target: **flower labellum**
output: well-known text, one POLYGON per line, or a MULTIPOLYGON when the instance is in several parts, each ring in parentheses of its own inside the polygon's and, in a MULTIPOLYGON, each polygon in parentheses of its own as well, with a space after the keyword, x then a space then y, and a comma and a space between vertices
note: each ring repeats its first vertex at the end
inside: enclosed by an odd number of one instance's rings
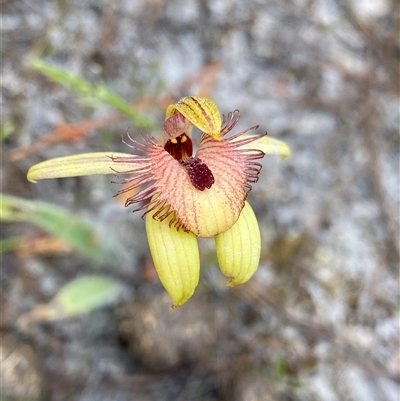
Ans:
POLYGON ((239 119, 239 112, 228 116, 220 130, 221 140, 217 140, 205 133, 202 134, 196 155, 192 155, 192 141, 186 132, 167 140, 164 147, 151 136, 144 136, 142 143, 131 138, 129 146, 142 155, 132 155, 129 159, 125 157, 113 157, 112 159, 116 164, 114 171, 118 172, 118 163, 131 163, 136 167, 130 171, 123 172, 122 182, 126 185, 117 194, 141 189, 126 200, 126 206, 137 203, 142 203, 136 210, 148 209, 145 214, 154 211, 153 219, 161 221, 172 215, 169 226, 204 237, 211 237, 226 231, 237 221, 252 183, 257 181, 261 165, 255 161, 265 156, 261 150, 242 148, 243 146, 256 140, 264 135, 248 137, 244 139, 239 138, 242 133, 226 138, 225 135, 232 129, 239 119))
POLYGON ((79 175, 116 173, 124 187, 116 195, 129 192, 125 205, 139 204, 135 211, 144 210, 146 229, 150 250, 159 278, 172 299, 174 308, 180 306, 191 297, 199 281, 200 263, 197 236, 215 238, 218 262, 223 274, 229 277, 228 286, 241 284, 250 279, 257 269, 260 257, 261 239, 256 216, 246 200, 252 184, 256 183, 262 166, 258 161, 266 154, 278 154, 286 158, 291 152, 285 143, 264 135, 249 135, 248 132, 259 127, 254 126, 235 135, 227 136, 237 123, 240 117, 239 110, 221 117, 215 102, 208 98, 190 96, 167 108, 163 131, 166 137, 163 144, 150 135, 142 135, 142 140, 133 139, 128 133, 129 142, 123 142, 133 150, 135 154, 94 153, 55 159, 40 163, 29 170, 28 179, 34 182, 39 179, 79 175), (194 154, 191 133, 192 126, 202 131, 197 150, 194 154))

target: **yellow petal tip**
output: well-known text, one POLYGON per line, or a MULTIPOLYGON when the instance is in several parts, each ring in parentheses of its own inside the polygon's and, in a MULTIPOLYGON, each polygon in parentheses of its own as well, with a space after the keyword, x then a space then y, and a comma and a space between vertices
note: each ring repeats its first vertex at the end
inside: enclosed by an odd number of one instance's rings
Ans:
POLYGON ((291 152, 292 153, 290 148, 286 143, 282 142, 280 154, 280 159, 281 161, 286 159, 291 156, 291 152))
MULTIPOLYGON (((263 136, 259 138, 240 147, 243 149, 250 149, 254 148, 263 151, 265 155, 276 155, 280 156, 280 160, 283 160, 287 158, 291 155, 291 150, 289 146, 285 142, 269 136, 263 136)), ((240 139, 251 138, 252 135, 247 134, 240 137, 240 139)))
POLYGON ((247 276, 235 277, 231 277, 227 283, 227 286, 230 287, 234 287, 238 285, 246 283, 253 275, 253 272, 247 276))
POLYGON ((27 176, 27 180, 32 183, 37 183, 37 180, 34 179, 35 174, 33 168, 30 168, 28 171, 27 176))
POLYGON ((182 306, 183 305, 192 297, 193 293, 191 294, 189 294, 191 295, 184 298, 177 302, 175 302, 171 305, 171 309, 176 309, 182 306))

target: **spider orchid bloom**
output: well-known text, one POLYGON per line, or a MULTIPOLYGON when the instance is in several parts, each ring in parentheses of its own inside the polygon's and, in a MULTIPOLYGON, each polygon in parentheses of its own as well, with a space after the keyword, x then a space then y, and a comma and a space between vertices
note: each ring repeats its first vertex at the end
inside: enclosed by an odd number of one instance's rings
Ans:
POLYGON ((197 236, 215 238, 218 263, 223 274, 229 277, 228 285, 232 286, 246 282, 255 272, 259 264, 261 244, 260 233, 254 212, 246 200, 252 184, 257 182, 262 165, 255 160, 263 158, 265 154, 278 154, 286 158, 291 152, 286 144, 265 135, 248 135, 248 131, 259 128, 255 126, 227 138, 241 116, 238 110, 222 118, 214 101, 208 98, 187 97, 167 108, 166 119, 163 125, 165 140, 163 145, 150 135, 142 135, 142 141, 136 140, 128 136, 130 143, 124 142, 136 154, 115 153, 111 152, 83 154, 52 159, 33 166, 28 172, 28 180, 34 182, 39 179, 77 176, 95 174, 117 174, 124 186, 116 195, 133 192, 124 205, 139 204, 135 211, 144 210, 146 231, 150 250, 159 278, 172 299, 174 308, 180 306, 191 297, 199 281, 200 263, 197 236), (190 133, 193 125, 202 131, 197 153, 193 154, 193 146, 190 133))

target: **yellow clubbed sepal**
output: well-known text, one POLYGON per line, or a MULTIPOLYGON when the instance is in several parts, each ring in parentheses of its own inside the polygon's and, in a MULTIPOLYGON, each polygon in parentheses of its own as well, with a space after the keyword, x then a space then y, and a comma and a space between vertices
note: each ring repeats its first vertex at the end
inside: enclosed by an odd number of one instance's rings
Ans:
MULTIPOLYGON (((291 150, 289 146, 285 142, 269 136, 263 136, 258 139, 245 145, 241 146, 242 149, 257 149, 263 151, 265 155, 279 155, 282 161, 287 158, 291 155, 291 150)), ((252 135, 246 134, 241 136, 237 140, 241 140, 252 137, 252 135)))
POLYGON ((220 132, 222 122, 220 113, 218 107, 212 99, 207 97, 198 97, 190 96, 182 99, 174 105, 169 105, 166 112, 166 120, 170 119, 174 114, 178 112, 188 120, 193 125, 198 128, 203 132, 218 140, 222 139, 220 132))
POLYGON ((228 285, 233 286, 244 283, 250 279, 258 268, 261 249, 261 238, 258 223, 255 215, 247 200, 238 220, 230 229, 223 233, 215 236, 216 247, 218 263, 223 274, 230 278, 228 285))
POLYGON ((157 272, 161 282, 169 294, 173 302, 173 308, 179 307, 187 301, 192 295, 199 281, 200 263, 199 252, 196 235, 179 230, 170 227, 169 223, 172 216, 160 222, 153 219, 153 213, 148 213, 145 218, 146 231, 151 254, 157 272))
POLYGON ((112 152, 97 152, 95 153, 87 153, 61 157, 50 159, 39 163, 31 167, 27 174, 28 181, 35 183, 39 180, 82 176, 98 174, 112 174, 129 171, 137 168, 137 164, 131 162, 131 154, 112 152), (127 157, 127 162, 116 165, 112 159, 114 157, 127 157))

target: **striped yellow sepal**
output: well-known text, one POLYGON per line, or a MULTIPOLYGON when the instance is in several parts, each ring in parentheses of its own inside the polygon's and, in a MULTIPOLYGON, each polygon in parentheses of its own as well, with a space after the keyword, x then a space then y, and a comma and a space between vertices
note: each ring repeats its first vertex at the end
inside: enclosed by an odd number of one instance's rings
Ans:
POLYGON ((257 219, 250 205, 245 201, 245 206, 242 211, 238 220, 229 230, 221 234, 215 236, 215 240, 217 253, 218 263, 223 274, 230 278, 228 285, 233 286, 244 283, 250 279, 257 269, 259 263, 261 247, 261 239, 257 219))
POLYGON ((152 213, 148 213, 145 219, 147 236, 152 258, 160 280, 172 299, 173 303, 173 308, 179 307, 191 297, 199 281, 200 263, 199 252, 196 235, 169 227, 169 223, 172 217, 170 217, 160 222, 153 219, 152 213))

